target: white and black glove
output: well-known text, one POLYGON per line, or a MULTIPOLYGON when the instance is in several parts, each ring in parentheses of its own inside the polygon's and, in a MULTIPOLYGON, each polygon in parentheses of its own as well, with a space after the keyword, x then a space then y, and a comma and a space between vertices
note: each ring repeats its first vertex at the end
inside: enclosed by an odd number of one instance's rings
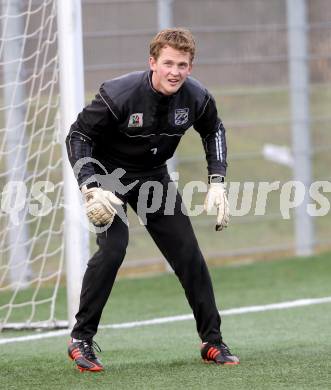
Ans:
POLYGON ((217 210, 217 220, 215 230, 220 231, 228 226, 230 214, 229 209, 229 205, 226 191, 224 185, 224 177, 220 175, 210 175, 208 179, 209 183, 209 188, 205 200, 204 205, 204 209, 209 215, 215 206, 217 210))
POLYGON ((92 224, 98 227, 107 225, 112 223, 117 212, 116 207, 124 205, 123 203, 115 194, 110 191, 103 190, 102 188, 94 187, 89 189, 84 185, 81 189, 83 195, 85 200, 84 204, 86 208, 87 217, 92 224))

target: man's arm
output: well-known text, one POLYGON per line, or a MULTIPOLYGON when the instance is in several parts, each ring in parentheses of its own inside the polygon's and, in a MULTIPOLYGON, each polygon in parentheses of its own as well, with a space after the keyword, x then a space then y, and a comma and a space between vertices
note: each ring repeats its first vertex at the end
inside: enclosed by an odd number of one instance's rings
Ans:
POLYGON ((193 127, 199 132, 202 139, 206 155, 208 166, 208 178, 209 188, 205 199, 204 208, 207 214, 211 213, 213 208, 217 207, 217 219, 215 229, 219 231, 228 226, 229 220, 229 206, 226 191, 224 185, 224 176, 226 175, 227 163, 227 149, 225 133, 225 129, 217 113, 216 105, 214 99, 208 94, 202 110, 202 112, 193 127))
POLYGON ((206 97, 202 110, 198 119, 194 124, 194 128, 200 134, 203 144, 206 156, 208 167, 208 175, 218 175, 225 176, 227 167, 227 149, 225 129, 221 120, 218 115, 215 101, 212 96, 208 94, 206 97))
MULTIPOLYGON (((82 158, 92 158, 93 156, 92 150, 94 145, 103 140, 103 136, 106 131, 110 131, 112 127, 116 125, 117 118, 114 115, 110 109, 102 88, 101 86, 99 93, 95 97, 90 104, 86 106, 78 116, 76 121, 72 125, 66 139, 66 144, 68 156, 72 167, 82 158)), ((83 164, 76 178, 80 187, 89 178, 96 173, 95 163, 88 162, 83 164)))
POLYGON ((86 158, 93 159, 93 146, 99 142, 103 142, 103 136, 106 131, 111 129, 118 117, 114 115, 114 111, 110 107, 109 102, 105 96, 103 96, 104 91, 101 87, 99 92, 91 103, 85 107, 78 117, 76 121, 72 126, 66 139, 66 143, 68 155, 70 162, 73 167, 79 162, 81 163, 78 174, 75 171, 75 175, 85 200, 86 213, 91 223, 98 227, 112 224, 117 211, 116 207, 120 207, 123 203, 116 195, 99 187, 99 183, 93 182, 85 185, 86 180, 97 173, 96 168, 96 164, 92 162, 82 162, 81 159, 86 158))

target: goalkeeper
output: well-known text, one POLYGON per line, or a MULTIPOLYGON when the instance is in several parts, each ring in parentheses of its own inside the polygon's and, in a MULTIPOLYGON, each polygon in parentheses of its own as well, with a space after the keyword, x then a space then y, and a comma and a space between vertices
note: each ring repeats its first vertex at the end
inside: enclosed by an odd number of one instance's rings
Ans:
POLYGON ((171 182, 165 162, 172 157, 181 138, 191 126, 200 134, 207 159, 209 188, 205 199, 205 208, 208 213, 214 207, 218 208, 216 230, 220 231, 229 224, 229 208, 223 182, 227 166, 226 160, 227 154, 225 130, 218 116, 214 99, 198 81, 190 77, 195 51, 194 39, 190 31, 180 28, 161 30, 150 42, 149 70, 131 73, 103 83, 93 101, 84 108, 71 128, 66 140, 68 155, 72 166, 83 161, 77 179, 84 198, 88 218, 95 226, 104 227, 97 235, 98 250, 89 261, 83 280, 79 308, 69 344, 68 353, 81 371, 101 371, 104 367, 95 354, 96 343, 92 340, 97 331, 102 312, 110 294, 119 268, 124 258, 128 241, 128 225, 118 214, 119 209, 125 210, 128 203, 139 216, 139 195, 148 182, 160 183, 162 190, 158 195, 151 185, 146 196, 150 205, 154 196, 162 197, 159 210, 146 214, 146 227, 149 233, 173 269, 183 287, 189 304, 192 309, 201 343, 201 355, 204 361, 220 364, 238 364, 239 360, 224 342, 220 330, 221 320, 215 301, 211 279, 189 219, 182 211, 182 199, 176 191, 173 213, 165 212, 168 186, 171 182), (119 168, 125 173, 119 181, 126 192, 95 179, 101 173, 100 166, 105 167, 109 175, 119 168))

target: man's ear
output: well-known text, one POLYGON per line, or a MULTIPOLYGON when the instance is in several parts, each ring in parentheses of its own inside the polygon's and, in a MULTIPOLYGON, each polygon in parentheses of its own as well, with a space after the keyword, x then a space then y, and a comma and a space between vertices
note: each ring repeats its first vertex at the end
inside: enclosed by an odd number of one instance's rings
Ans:
POLYGON ((193 66, 192 61, 189 65, 188 71, 188 75, 190 75, 192 71, 193 66))
POLYGON ((156 65, 156 61, 154 57, 150 56, 149 59, 149 65, 151 70, 154 71, 155 71, 156 65))

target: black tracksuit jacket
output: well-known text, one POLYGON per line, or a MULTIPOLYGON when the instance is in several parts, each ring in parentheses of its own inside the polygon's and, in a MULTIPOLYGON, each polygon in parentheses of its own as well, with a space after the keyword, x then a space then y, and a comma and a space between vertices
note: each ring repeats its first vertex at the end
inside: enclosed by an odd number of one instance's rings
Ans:
MULTIPOLYGON (((208 174, 219 174, 225 176, 227 164, 226 160, 227 150, 224 126, 218 116, 214 99, 206 89, 194 78, 188 77, 179 90, 171 96, 165 96, 154 89, 151 81, 152 71, 135 72, 104 82, 94 100, 84 108, 71 128, 66 140, 69 158, 72 166, 82 157, 92 157, 102 163, 109 173, 116 168, 124 168, 128 177, 138 177, 166 171, 166 160, 172 157, 181 138, 192 125, 201 136, 206 156, 208 167, 208 174)), ((94 174, 99 172, 97 166, 92 163, 88 163, 83 166, 77 179, 80 186, 94 174)))

